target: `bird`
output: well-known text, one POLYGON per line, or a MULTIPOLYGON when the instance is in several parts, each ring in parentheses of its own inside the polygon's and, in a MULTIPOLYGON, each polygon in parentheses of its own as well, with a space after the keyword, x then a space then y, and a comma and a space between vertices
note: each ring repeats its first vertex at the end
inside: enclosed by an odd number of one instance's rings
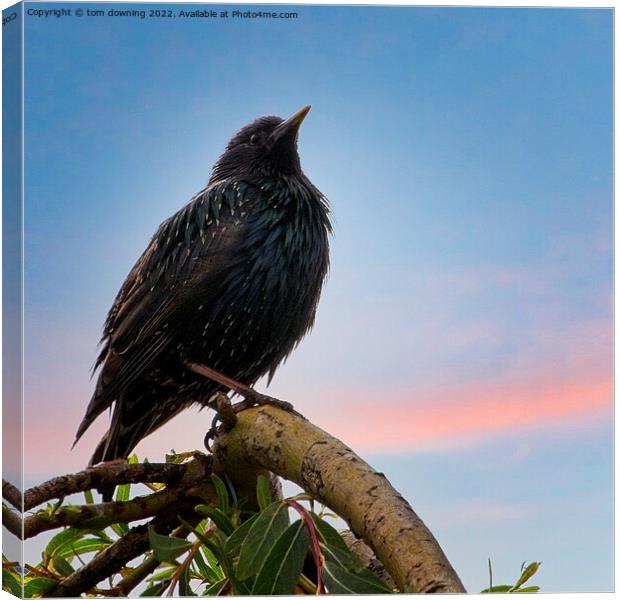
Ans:
POLYGON ((275 116, 259 117, 233 135, 212 169, 207 186, 172 216, 163 221, 122 285, 107 316, 93 373, 97 373, 96 386, 76 434, 74 445, 106 408, 111 410, 110 426, 95 449, 88 465, 127 458, 139 442, 189 406, 204 407, 223 386, 190 370, 187 364, 200 363, 250 387, 267 374, 269 385, 275 372, 313 326, 320 297, 329 269, 329 239, 332 232, 329 202, 303 172, 297 146, 299 129, 312 106, 306 105, 286 120, 275 116))

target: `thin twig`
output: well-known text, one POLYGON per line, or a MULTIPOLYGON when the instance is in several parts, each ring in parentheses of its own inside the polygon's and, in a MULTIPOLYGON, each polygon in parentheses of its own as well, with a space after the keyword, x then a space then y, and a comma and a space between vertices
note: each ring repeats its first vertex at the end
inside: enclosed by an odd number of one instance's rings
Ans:
POLYGON ((193 544, 187 556, 183 562, 175 571, 172 576, 167 594, 168 597, 173 597, 174 589, 178 583, 185 570, 188 569, 196 554, 201 546, 202 542, 199 540, 193 544))
POLYGON ((303 506, 293 499, 290 498, 285 500, 286 503, 299 513, 308 531, 310 539, 310 546, 317 570, 316 595, 323 595, 325 591, 322 580, 322 573, 324 557, 321 551, 315 523, 312 519, 309 514, 303 506))

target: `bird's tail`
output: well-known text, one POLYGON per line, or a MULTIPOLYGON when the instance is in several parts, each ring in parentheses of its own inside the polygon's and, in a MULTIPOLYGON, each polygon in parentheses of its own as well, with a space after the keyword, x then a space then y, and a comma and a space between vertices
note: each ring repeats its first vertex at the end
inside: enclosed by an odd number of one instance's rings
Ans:
MULTIPOLYGON (((118 400, 115 405, 112 418, 112 421, 108 430, 101 439, 96 448, 89 462, 89 466, 120 459, 126 459, 142 437, 146 435, 147 424, 143 420, 139 420, 133 423, 123 424, 123 412, 122 401, 118 400)), ((115 486, 104 486, 98 489, 104 502, 108 502, 112 500, 114 492, 115 486)))
MULTIPOLYGON (((134 398, 132 402, 128 402, 122 396, 116 401, 113 411, 112 420, 109 428, 98 444, 89 462, 89 466, 104 462, 127 458, 141 440, 160 427, 184 408, 172 402, 161 402, 161 399, 153 398, 144 398, 142 402, 134 398)), ((114 489, 106 487, 99 490, 103 497, 104 502, 111 501, 114 489)))
POLYGON ((143 415, 135 420, 129 419, 129 415, 125 414, 124 403, 121 397, 115 404, 110 427, 98 444, 89 462, 89 466, 114 460, 127 458, 139 441, 147 435, 151 423, 150 414, 143 415))

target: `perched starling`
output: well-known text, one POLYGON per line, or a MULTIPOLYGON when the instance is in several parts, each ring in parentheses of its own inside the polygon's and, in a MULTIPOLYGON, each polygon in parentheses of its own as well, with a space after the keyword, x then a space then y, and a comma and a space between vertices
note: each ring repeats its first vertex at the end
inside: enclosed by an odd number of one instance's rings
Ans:
POLYGON ((123 284, 108 315, 102 340, 103 347, 94 369, 100 368, 96 388, 76 435, 76 442, 103 411, 113 406, 112 423, 91 457, 90 464, 127 457, 139 441, 190 405, 204 405, 221 386, 187 369, 187 363, 201 363, 250 386, 267 373, 270 380, 277 368, 312 326, 329 262, 328 235, 331 231, 327 200, 302 172, 297 147, 298 128, 310 110, 308 105, 286 120, 274 116, 262 117, 241 129, 230 141, 214 167, 207 187, 175 214, 163 222, 123 284))

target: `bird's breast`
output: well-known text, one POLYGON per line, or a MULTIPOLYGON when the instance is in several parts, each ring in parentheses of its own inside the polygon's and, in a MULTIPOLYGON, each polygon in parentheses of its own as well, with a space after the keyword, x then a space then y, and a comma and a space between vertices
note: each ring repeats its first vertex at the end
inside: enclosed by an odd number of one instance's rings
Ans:
POLYGON ((211 355, 205 357, 206 363, 249 381, 275 367, 293 348, 312 325, 328 263, 327 230, 320 215, 315 215, 309 206, 296 204, 290 199, 283 203, 265 202, 255 205, 248 215, 242 243, 238 245, 234 259, 230 261, 224 285, 220 292, 219 309, 210 321, 208 335, 204 339, 211 355), (211 364, 211 359, 225 357, 239 369, 232 373, 228 364, 211 364))

